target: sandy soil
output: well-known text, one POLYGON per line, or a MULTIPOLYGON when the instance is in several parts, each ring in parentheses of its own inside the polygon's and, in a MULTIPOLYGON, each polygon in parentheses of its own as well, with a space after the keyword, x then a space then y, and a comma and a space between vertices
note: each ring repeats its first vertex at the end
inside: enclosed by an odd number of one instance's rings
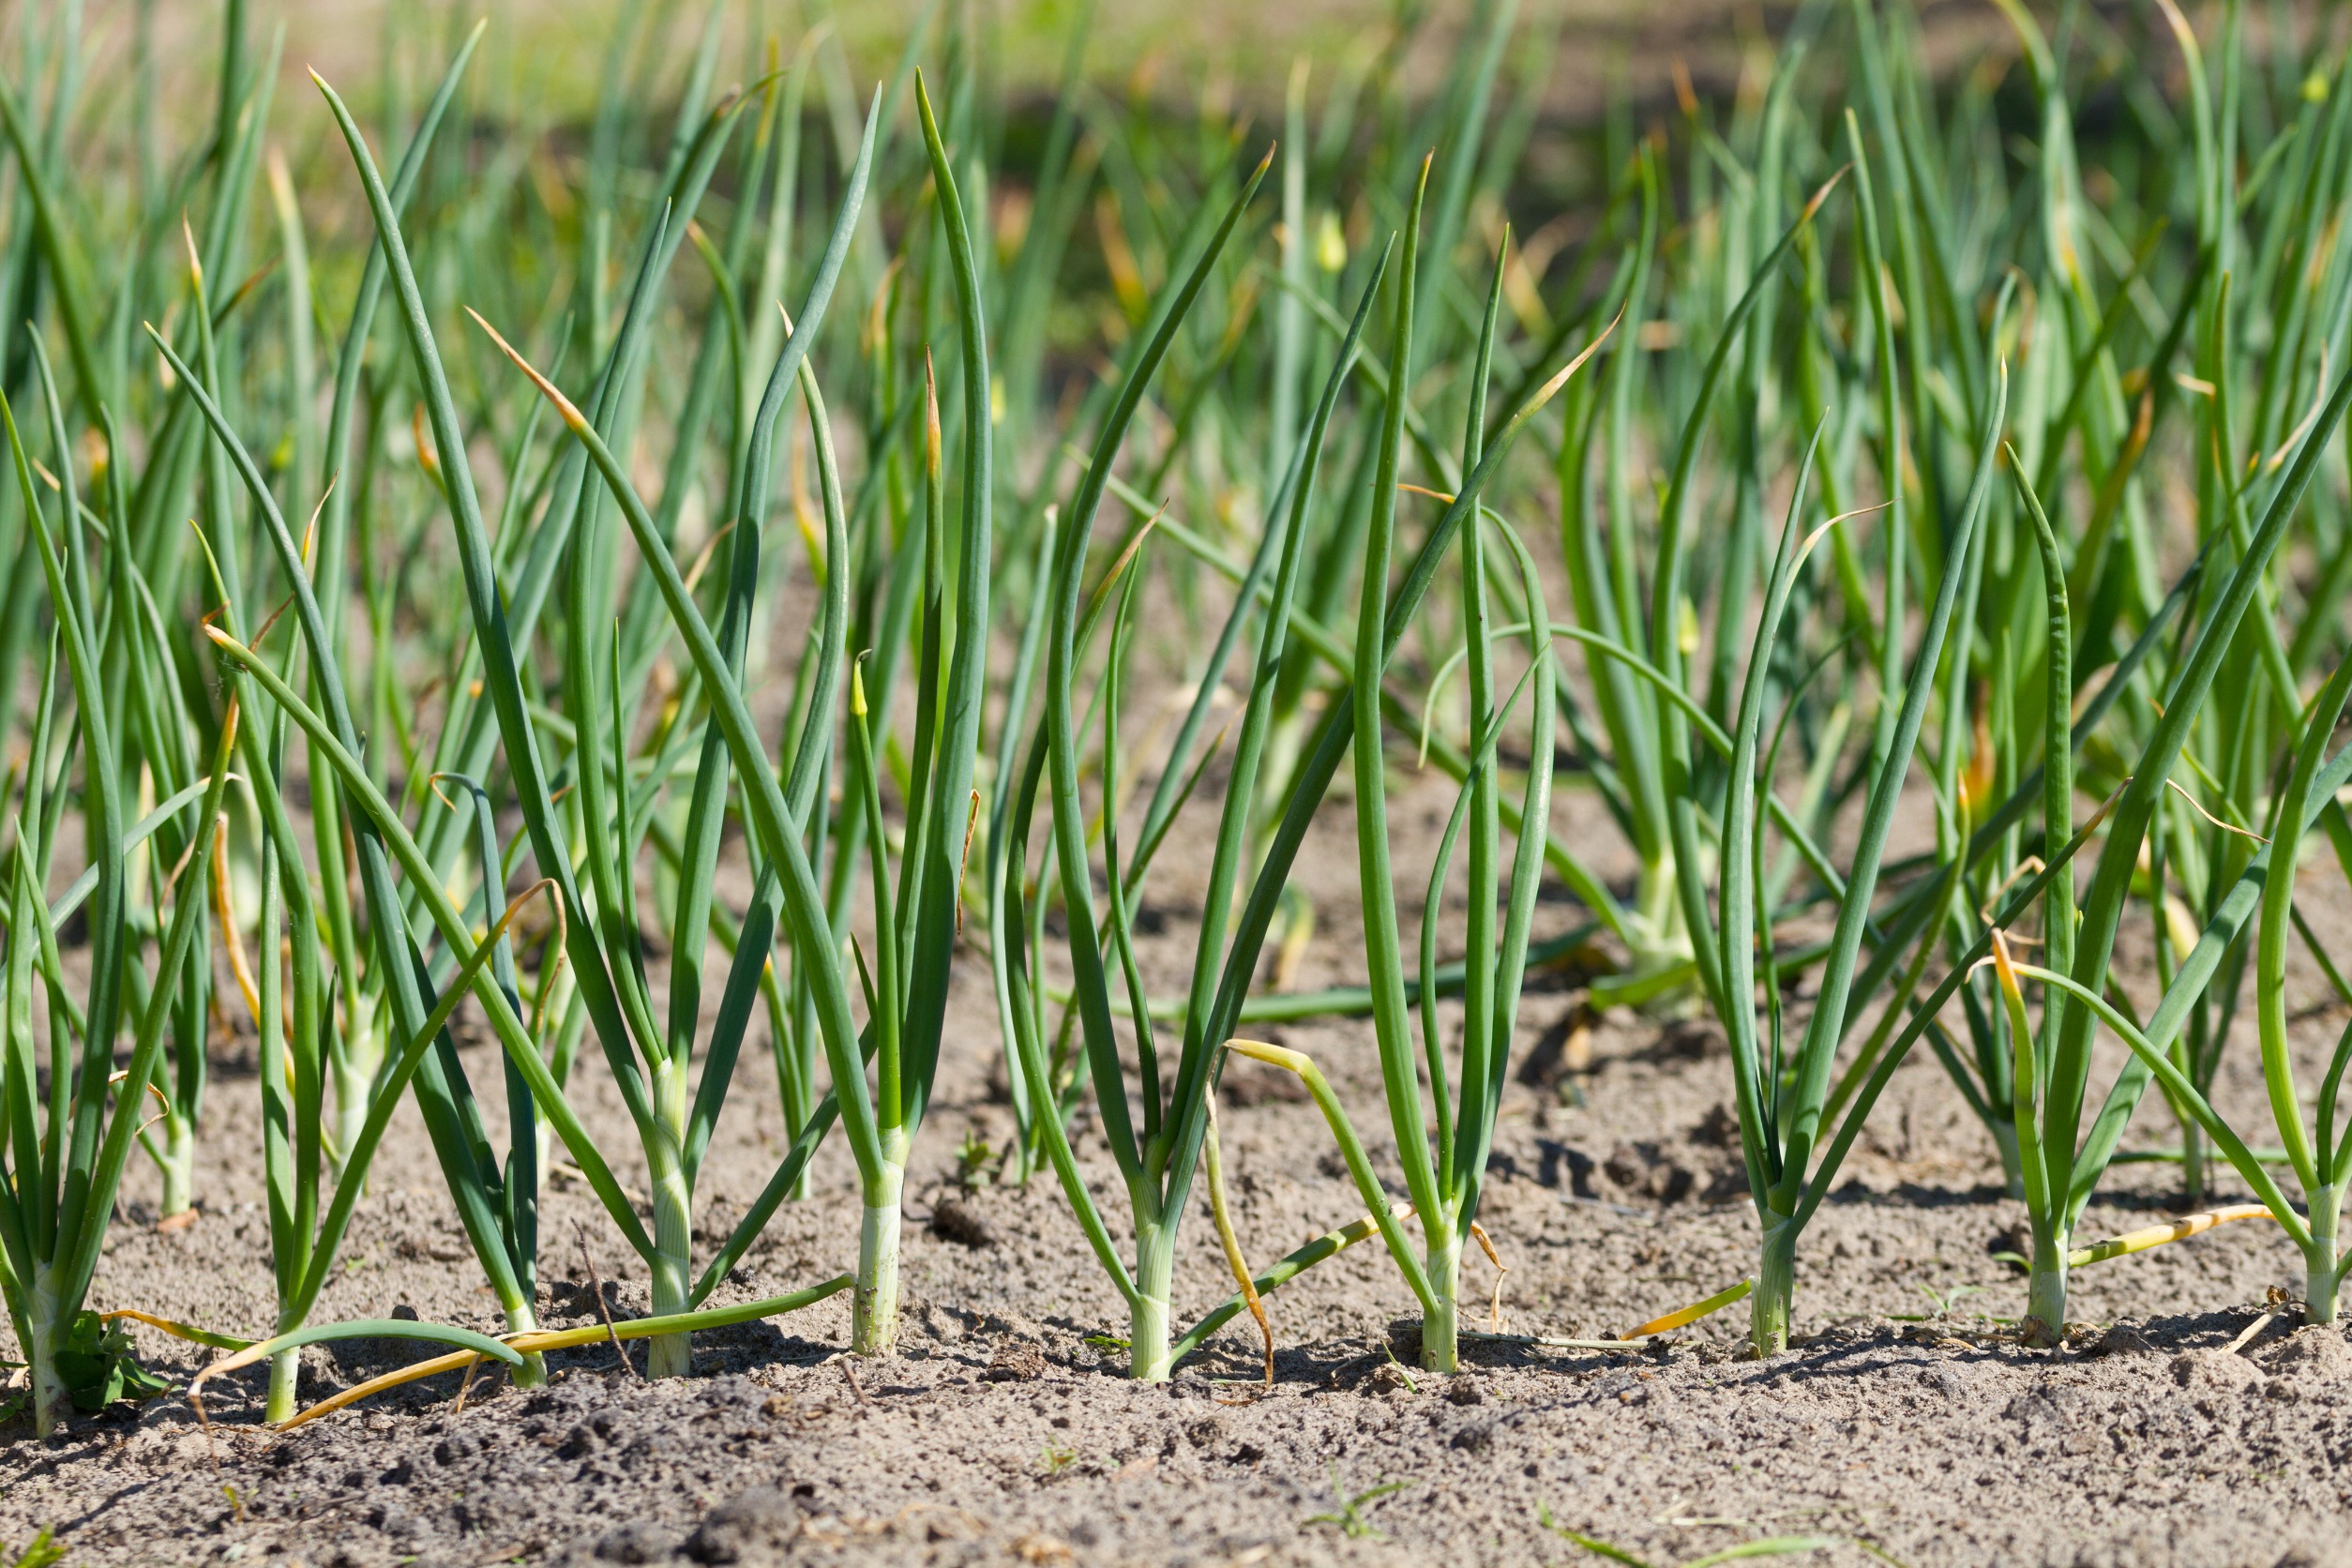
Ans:
MULTIPOLYGON (((2352 1564, 2341 1522, 2352 1501, 2352 1349, 2342 1332, 2272 1327, 2233 1354, 2272 1289, 2299 1286, 2299 1259, 2270 1227, 2246 1224, 2078 1274, 2075 1311, 2092 1325, 2065 1351, 2024 1352, 1993 1321, 2023 1311, 2023 1280, 1993 1257, 2022 1212, 1998 1194, 1991 1146, 1924 1053, 1906 1066, 1801 1250, 1797 1349, 1763 1364, 1735 1358, 1744 1309, 1709 1320, 1668 1352, 1616 1357, 1485 1344, 1451 1381, 1406 1370, 1389 1348, 1411 1298, 1376 1244, 1355 1248, 1272 1297, 1278 1376, 1260 1387, 1255 1339, 1230 1328, 1168 1387, 1135 1387, 1095 1337, 1123 1334, 1123 1318, 1049 1178, 961 1197, 986 1237, 927 1231, 967 1131, 997 1140, 1008 1130, 984 963, 969 953, 958 969, 947 1078, 911 1173, 903 1355, 850 1364, 845 1296, 793 1317, 700 1337, 693 1380, 648 1386, 603 1346, 560 1357, 547 1390, 424 1382, 279 1439, 258 1427, 259 1375, 216 1383, 208 1435, 178 1396, 86 1420, 45 1445, 18 1425, 0 1435, 0 1547, 53 1526, 75 1563, 292 1562, 1406 1563, 1597 1561, 1546 1522, 1671 1563, 1762 1535, 1830 1538, 1812 1561, 1927 1564, 2352 1564)), ((1721 1125, 1728 1061, 1713 1030, 1613 1016, 1597 1028, 1587 1070, 1508 1091, 1484 1217, 1511 1270, 1500 1298, 1517 1334, 1610 1334, 1749 1273, 1756 1228, 1721 1125)), ((96 1299, 253 1334, 269 1315, 253 1082, 227 1062, 216 1092, 198 1224, 158 1234, 140 1170, 97 1282, 96 1299)), ((490 1311, 412 1113, 404 1109, 320 1316, 419 1315, 490 1327, 490 1311)), ((1273 1078, 1234 1075, 1224 1119, 1244 1245, 1261 1261, 1361 1211, 1318 1117, 1273 1078)), ((787 1291, 846 1268, 854 1253, 854 1184, 837 1144, 822 1159, 815 1201, 787 1207, 727 1289, 731 1300, 787 1291)), ((645 1310, 644 1279, 580 1189, 557 1182, 545 1208, 542 1313, 555 1325, 595 1321, 576 1219, 616 1314, 645 1310)), ((764 1065, 746 1065, 698 1199, 712 1245, 781 1152, 782 1130, 764 1065)), ((1336 982, 1354 959, 1351 829, 1344 802, 1328 810, 1302 864, 1322 924, 1297 984, 1336 982)), ((1325 1064, 1391 1172, 1368 1025, 1340 1019, 1281 1031, 1325 1064)), ((2085 1233, 2112 1234, 2171 1207, 2177 1172, 2119 1167, 2085 1233)), ((1174 855, 1146 957, 1155 988, 1182 973, 1195 911, 1174 855)), ((1206 1214, 1193 1215, 1177 1277, 1177 1318, 1187 1322, 1229 1291, 1206 1214)), ((310 1351, 306 1397, 412 1358, 413 1349, 310 1351)), ((1578 995, 1555 977, 1528 998, 1521 1054, 1564 1022, 1578 995)), ((2263 1124, 2249 1038, 2225 1067, 2222 1101, 2243 1126, 2263 1124)), ((626 1122, 588 1056, 580 1096, 613 1149, 628 1147, 626 1122)), ((1405 792, 1400 830, 1428 834, 1447 793, 1425 784, 1405 792)), ((185 1376, 207 1354, 141 1330, 153 1364, 185 1376)), ((1080 1151, 1106 1207, 1118 1208, 1111 1162, 1090 1128, 1080 1151)), ((2311 1011, 2296 1024, 2305 1052, 2330 1047, 2340 1018, 2311 1011)), ((1560 825, 1594 843, 1590 803, 1569 797, 1560 825)), ((2133 1141, 2175 1140, 2161 1107, 2148 1107, 2133 1141)), ((2296 971, 2289 1005, 2315 1001, 2316 978, 2296 971)), ((475 1081, 499 1081, 480 1046, 475 1081)))

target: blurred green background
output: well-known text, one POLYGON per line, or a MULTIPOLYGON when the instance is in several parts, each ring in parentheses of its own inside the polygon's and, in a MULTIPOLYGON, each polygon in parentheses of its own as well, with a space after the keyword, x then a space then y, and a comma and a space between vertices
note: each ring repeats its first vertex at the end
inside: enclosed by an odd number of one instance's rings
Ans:
MULTIPOLYGON (((1477 8, 1473 0, 1102 0, 1093 7, 1084 68, 1101 87, 1150 96, 1171 109, 1229 103, 1266 115, 1277 111, 1292 62, 1303 58, 1322 77, 1360 70, 1402 32, 1413 34, 1402 77, 1411 90, 1434 89, 1477 8)), ((258 44, 282 22, 288 74, 312 65, 332 80, 362 86, 385 58, 439 59, 441 51, 385 50, 396 37, 445 38, 481 15, 490 18, 490 60, 497 63, 511 100, 560 117, 583 116, 593 105, 606 48, 626 28, 640 57, 684 62, 704 10, 699 4, 647 4, 641 0, 252 0, 258 44), (652 48, 651 32, 668 30, 668 48, 652 48)), ((1679 63, 1701 93, 1735 90, 1743 67, 1759 70, 1794 6, 1756 0, 1520 0, 1525 58, 1540 57, 1539 36, 1556 29, 1562 44, 1540 90, 1546 115, 1589 122, 1620 92, 1638 102, 1670 99, 1679 63)), ((884 68, 925 8, 918 0, 757 0, 729 7, 731 42, 749 32, 778 35, 790 47, 811 25, 833 29, 861 80, 884 68)), ((952 0, 989 39, 989 68, 1009 93, 1045 92, 1059 76, 1085 0, 952 0)), ((189 89, 210 80, 221 0, 143 0, 154 5, 166 59, 165 98, 174 98, 169 65, 185 61, 189 89)), ((1955 64, 1988 46, 2011 52, 1994 7, 1970 0, 1926 0, 1916 8, 1943 63, 1955 64)), ((101 51, 126 53, 136 0, 84 0, 101 51)), ((5 10, 38 9, 61 0, 21 0, 5 10)))

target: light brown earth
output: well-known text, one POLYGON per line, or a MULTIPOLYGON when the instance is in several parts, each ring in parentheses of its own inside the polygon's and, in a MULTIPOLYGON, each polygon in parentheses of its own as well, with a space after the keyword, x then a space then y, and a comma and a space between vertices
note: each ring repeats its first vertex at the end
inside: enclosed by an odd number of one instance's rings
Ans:
MULTIPOLYGON (((693 1380, 647 1386, 602 1347, 561 1356, 544 1392, 477 1380, 460 1412, 454 1376, 414 1386, 280 1439, 260 1430, 254 1375, 215 1383, 209 1436, 176 1395, 34 1442, 20 1424, 0 1436, 0 1545, 53 1526, 74 1564, 620 1562, 1264 1564, 1597 1562, 1545 1521, 1671 1564, 1760 1535, 1823 1537, 1816 1561, 2213 1568, 2351 1562, 2352 1349, 2342 1332, 2276 1325, 2234 1354, 2273 1288, 2297 1289, 2300 1263, 2273 1228, 2250 1223, 2078 1274, 2074 1313, 2092 1325, 2065 1351, 2025 1352, 1997 1321, 2023 1311, 2021 1278, 1992 1257, 2021 1213, 1990 1184, 1993 1151, 1930 1058, 1907 1063, 1801 1251, 1797 1349, 1761 1364, 1734 1357, 1744 1310, 1724 1312, 1665 1353, 1615 1357, 1485 1344, 1453 1380, 1398 1367, 1387 1346, 1411 1298, 1375 1243, 1355 1248, 1272 1297, 1278 1376, 1261 1388, 1255 1339, 1231 1328, 1168 1387, 1134 1386, 1095 1337, 1124 1334, 1123 1319, 1049 1178, 962 1197, 992 1243, 977 1249, 927 1231, 967 1130, 999 1142, 1007 1129, 984 963, 972 953, 958 965, 945 1080, 910 1181, 904 1353, 887 1364, 846 1361, 847 1300, 700 1339, 693 1380)), ((1501 1294, 1507 1328, 1521 1334, 1608 1334, 1748 1274, 1756 1229, 1715 1110, 1728 1100, 1727 1061, 1712 1030, 1612 1016, 1595 1032, 1588 1071, 1507 1092, 1484 1218, 1512 1270, 1501 1294)), ((253 1334, 269 1317, 251 1079, 224 1067, 207 1133, 202 1220, 158 1235, 140 1171, 97 1283, 96 1299, 253 1334)), ((404 1109, 320 1316, 379 1317, 395 1309, 489 1328, 491 1315, 418 1127, 404 1109)), ((1319 1119, 1271 1078, 1234 1074, 1223 1114, 1243 1244, 1259 1261, 1361 1212, 1319 1119)), ((728 1297, 781 1293, 847 1268, 854 1253, 855 1187, 837 1144, 821 1161, 815 1199, 781 1212, 728 1297)), ((644 1278, 580 1190, 557 1182, 546 1202, 543 1317, 552 1324, 594 1322, 573 1224, 586 1227, 615 1313, 645 1310, 644 1278)), ((720 1228, 765 1178, 782 1136, 763 1056, 750 1053, 699 1202, 720 1228)), ((1346 805, 1328 809, 1302 863, 1322 926, 1298 985, 1350 979, 1353 853, 1346 805)), ((1368 1025, 1347 1019, 1280 1030, 1324 1064, 1392 1176, 1368 1025)), ((2168 1212, 2176 1174, 2142 1164, 2118 1169, 2085 1232, 2107 1235, 2168 1212)), ((1175 855, 1145 956, 1154 988, 1171 987, 1190 953, 1189 870, 1175 855)), ((1177 1318, 1187 1322, 1229 1290, 1207 1217, 1195 1208, 1177 1274, 1177 1318)), ((1446 792, 1424 782, 1400 796, 1400 875, 1415 883, 1446 792)), ((415 1353, 413 1349, 309 1351, 309 1398, 415 1353)), ((2341 1023, 2299 968, 2288 979, 2300 1048, 2321 1053, 2341 1023)), ((2221 1099, 2244 1127, 2264 1125, 2250 1038, 2236 1042, 2221 1099)), ((1560 1023, 1576 995, 1553 979, 1527 999, 1520 1055, 1560 1023)), ((590 1054, 580 1094, 599 1133, 627 1148, 626 1124, 590 1054)), ((153 1364, 184 1377, 208 1353, 141 1330, 153 1364)), ((1109 1159, 1090 1130, 1079 1147, 1098 1199, 1119 1208, 1109 1159)), ((1590 802, 1568 798, 1559 826, 1599 844, 1590 802)), ((2133 1141, 2173 1141, 2167 1116, 2149 1106, 2133 1141)), ((499 1078, 476 1046, 474 1080, 499 1078)))

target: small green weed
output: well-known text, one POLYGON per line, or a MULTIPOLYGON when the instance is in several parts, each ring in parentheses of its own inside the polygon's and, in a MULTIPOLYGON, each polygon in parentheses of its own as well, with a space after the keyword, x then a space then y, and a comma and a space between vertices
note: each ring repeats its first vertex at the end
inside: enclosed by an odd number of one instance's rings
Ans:
POLYGON ((23 1551, 9 1557, 9 1568, 52 1568, 62 1561, 66 1555, 65 1548, 53 1542, 52 1529, 43 1529, 23 1551))
MULTIPOLYGON (((1761 1538, 1740 1544, 1680 1563, 1676 1568, 1712 1568, 1718 1564, 1741 1560, 1794 1556, 1828 1548, 1840 1544, 1833 1538, 1801 1536, 1761 1538)), ((1624 1548, 1576 1531, 1557 1522, 1546 1505, 1539 1504, 1538 1519, 1543 1528, 1590 1552, 1630 1568, 1655 1568, 1651 1562, 1624 1548)), ((1865 1543, 1864 1547, 1880 1556, 1865 1543)))
POLYGON ((1410 1479, 1380 1483, 1349 1496, 1343 1490, 1334 1463, 1329 1470, 1334 1496, 1339 1500, 1336 1511, 1313 1515, 1304 1521, 1304 1526, 1328 1524, 1339 1530, 1343 1535, 1352 1539, 1385 1539, 1384 1533, 1364 1517, 1362 1511, 1365 1505, 1380 1498, 1400 1491, 1415 1483, 1410 1479))

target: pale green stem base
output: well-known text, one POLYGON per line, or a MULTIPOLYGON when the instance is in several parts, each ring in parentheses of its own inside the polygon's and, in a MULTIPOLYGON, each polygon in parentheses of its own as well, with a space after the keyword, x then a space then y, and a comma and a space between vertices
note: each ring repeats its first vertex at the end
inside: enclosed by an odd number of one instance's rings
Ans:
POLYGON ((56 1283, 45 1268, 38 1272, 28 1297, 24 1322, 31 1342, 24 1346, 32 1387, 32 1413, 36 1436, 46 1440, 65 1421, 70 1401, 56 1361, 64 1346, 68 1324, 60 1302, 56 1283))
MULTIPOLYGON (((1628 978, 1639 979, 1687 962, 1695 957, 1693 942, 1682 914, 1672 853, 1668 852, 1654 865, 1646 865, 1638 875, 1634 910, 1625 933, 1629 957, 1628 978)), ((1648 1001, 1641 1009, 1646 1016, 1668 1018, 1689 1013, 1696 1005, 1697 995, 1695 984, 1676 987, 1648 1001)))
POLYGON ((2028 1295, 2026 1318, 2021 1326, 2026 1344, 2051 1348, 2061 1341, 2067 1319, 2071 1238, 2063 1233, 2043 1234, 2037 1224, 2028 1281, 2028 1295))
POLYGON ((1458 1370, 1459 1290, 1461 1252, 1459 1238, 1444 1230, 1432 1230, 1425 1264, 1434 1299, 1433 1306, 1424 1314, 1420 1360, 1424 1370, 1450 1377, 1458 1370))
MULTIPOLYGON (((995 1185, 1023 1189, 1041 1166, 1042 1156, 1035 1140, 1018 1128, 1002 1151, 993 1179, 995 1185)), ((1008 1047, 1003 1065, 1010 1081, 1019 1082, 1021 1070, 1008 1047)))
POLYGON ((2339 1275, 2336 1265, 2331 1264, 2325 1267, 2313 1267, 2307 1272, 2306 1322, 2314 1325, 2331 1325, 2336 1322, 2339 1275))
MULTIPOLYGON (((334 1060, 331 1070, 335 1092, 335 1119, 331 1136, 337 1180, 343 1174, 343 1163, 359 1138, 369 1109, 369 1094, 384 1053, 384 1039, 379 1025, 371 1019, 362 1022, 334 1060)), ((539 1168, 545 1168, 544 1148, 539 1168)))
POLYGON ((1130 1305, 1130 1377, 1141 1382, 1165 1382, 1170 1378, 1168 1308, 1167 1300, 1139 1294, 1130 1305))
MULTIPOLYGON (((650 1263, 652 1314, 657 1317, 682 1314, 690 1310, 690 1200, 682 1172, 673 1167, 653 1178, 655 1255, 650 1263)), ((656 1379, 689 1376, 691 1369, 691 1335, 681 1333, 656 1335, 647 1340, 647 1374, 656 1379)))
POLYGON ((887 1356, 895 1352, 899 1298, 899 1248, 903 1165, 884 1158, 876 1180, 867 1185, 861 1221, 859 1260, 853 1294, 852 1351, 862 1356, 887 1356))
POLYGON ((265 1423, 273 1425, 285 1422, 295 1413, 297 1405, 297 1389, 301 1354, 300 1348, 281 1351, 270 1358, 270 1374, 264 1418, 265 1423))
POLYGON ((2307 1268, 2306 1322, 2319 1326, 2336 1322, 2340 1259, 2336 1235, 2344 1192, 2340 1184, 2307 1191, 2311 1244, 2306 1253, 2307 1268))
POLYGON ((1129 1328, 1130 1377, 1136 1381, 1165 1382, 1171 1376, 1169 1316, 1170 1285, 1174 1261, 1171 1242, 1156 1225, 1139 1227, 1135 1280, 1138 1295, 1130 1304, 1129 1328))
MULTIPOLYGON (((507 1369, 513 1385, 520 1388, 536 1388, 546 1385, 547 1375, 543 1354, 535 1352, 524 1353, 521 1364, 507 1369)), ((535 1332, 539 1327, 534 1308, 526 1304, 508 1306, 505 1314, 509 1334, 535 1332)))
MULTIPOLYGON (((691 1195, 682 1163, 685 1121, 686 1117, 686 1073, 666 1066, 656 1073, 655 1088, 659 1143, 649 1151, 649 1173, 652 1188, 655 1254, 650 1262, 652 1313, 658 1318, 690 1311, 691 1195)), ((687 1377, 691 1371, 691 1335, 682 1333, 652 1336, 647 1343, 647 1376, 654 1379, 687 1377)))
POLYGON ((1751 1351, 1759 1359, 1782 1352, 1787 1349, 1793 1304, 1794 1259, 1797 1227, 1783 1216, 1767 1215, 1760 1247, 1756 1289, 1751 1295, 1751 1351))
POLYGON ((195 1142, 193 1124, 176 1112, 167 1114, 164 1123, 165 1141, 159 1170, 161 1181, 161 1217, 169 1217, 192 1209, 195 1142))

